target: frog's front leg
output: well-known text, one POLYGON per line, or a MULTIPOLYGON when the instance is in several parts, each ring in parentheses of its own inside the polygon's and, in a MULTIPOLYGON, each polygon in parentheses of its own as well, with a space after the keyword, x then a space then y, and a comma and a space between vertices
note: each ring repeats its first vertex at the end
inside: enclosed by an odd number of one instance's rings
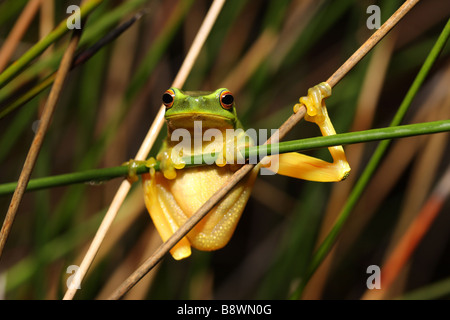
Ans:
MULTIPOLYGON (((289 176, 300 179, 325 182, 341 181, 347 177, 350 171, 350 167, 346 159, 342 146, 328 147, 333 159, 332 164, 323 160, 298 153, 287 153, 269 157, 272 164, 268 169, 277 168, 276 173, 289 176), (274 160, 278 165, 274 166, 274 160)), ((308 96, 299 98, 301 103, 294 106, 294 112, 297 112, 302 104, 305 105, 307 112, 304 120, 316 123, 319 127, 323 136, 327 136, 336 134, 334 128, 328 115, 324 100, 331 95, 331 87, 324 82, 308 90, 308 96)))

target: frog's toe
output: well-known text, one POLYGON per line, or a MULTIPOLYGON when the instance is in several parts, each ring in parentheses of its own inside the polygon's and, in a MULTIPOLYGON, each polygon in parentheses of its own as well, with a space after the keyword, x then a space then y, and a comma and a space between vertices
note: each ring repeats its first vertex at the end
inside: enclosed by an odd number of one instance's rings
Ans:
POLYGON ((221 151, 215 161, 215 164, 220 167, 224 167, 227 163, 227 161, 225 153, 222 152, 221 151))
POLYGON ((122 164, 122 166, 128 166, 128 173, 126 179, 131 183, 133 183, 139 180, 139 179, 136 172, 138 167, 144 164, 146 164, 146 161, 130 159, 130 160, 122 164))
POLYGON ((184 163, 182 164, 174 163, 171 156, 171 149, 169 149, 162 152, 160 152, 157 156, 157 160, 161 161, 160 162, 159 168, 160 170, 163 174, 166 179, 170 179, 171 180, 175 179, 177 175, 176 170, 176 168, 180 168, 180 169, 184 167, 184 163))

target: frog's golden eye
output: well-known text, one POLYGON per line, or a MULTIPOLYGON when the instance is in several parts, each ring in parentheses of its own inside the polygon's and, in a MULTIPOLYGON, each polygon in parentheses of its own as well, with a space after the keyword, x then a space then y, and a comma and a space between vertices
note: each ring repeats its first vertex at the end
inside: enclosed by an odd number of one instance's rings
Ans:
POLYGON ((171 108, 173 106, 175 94, 173 90, 171 89, 169 89, 163 94, 162 99, 163 103, 167 109, 171 108))
POLYGON ((220 95, 220 103, 223 108, 228 110, 232 108, 234 102, 234 98, 231 92, 224 90, 226 91, 222 91, 220 95))

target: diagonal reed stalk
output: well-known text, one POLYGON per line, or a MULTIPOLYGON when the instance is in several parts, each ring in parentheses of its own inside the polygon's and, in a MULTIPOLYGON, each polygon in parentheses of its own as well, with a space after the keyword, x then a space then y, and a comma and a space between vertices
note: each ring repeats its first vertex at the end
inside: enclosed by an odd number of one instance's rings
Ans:
POLYGON ((4 70, 15 50, 20 40, 27 29, 33 18, 39 8, 41 4, 41 0, 31 0, 27 4, 10 33, 8 37, 5 41, 0 52, 0 72, 4 70))
MULTIPOLYGON (((124 180, 117 191, 107 212, 83 260, 77 273, 77 280, 81 283, 97 253, 97 252, 119 209, 131 187, 130 181, 124 180)), ((185 59, 172 85, 176 87, 182 87, 194 63, 224 4, 225 0, 215 0, 212 4, 197 34, 185 59)), ((141 146, 135 158, 137 160, 145 160, 153 145, 159 132, 163 126, 164 118, 164 113, 165 107, 162 105, 141 146)), ((73 298, 77 289, 71 286, 66 292, 63 299, 67 300, 73 298)))
MULTIPOLYGON (((242 167, 226 182, 222 188, 218 191, 207 201, 164 243, 156 250, 154 254, 150 257, 113 292, 109 299, 120 299, 127 292, 159 262, 169 250, 185 236, 220 200, 224 198, 229 191, 247 174, 253 169, 254 164, 247 164, 242 167)), ((332 88, 373 48, 401 19, 405 14, 417 4, 418 0, 406 1, 355 53, 326 81, 332 88)), ((290 116, 279 128, 279 136, 281 140, 302 118, 306 111, 303 105, 298 112, 290 116)), ((270 144, 270 137, 265 144, 270 144)))
POLYGON ((81 34, 81 30, 75 29, 73 36, 66 50, 55 78, 55 81, 50 93, 42 114, 37 131, 31 145, 18 181, 17 186, 13 195, 0 232, 0 258, 2 253, 13 223, 19 206, 34 167, 46 133, 49 126, 59 98, 66 78, 69 72, 70 68, 81 34))

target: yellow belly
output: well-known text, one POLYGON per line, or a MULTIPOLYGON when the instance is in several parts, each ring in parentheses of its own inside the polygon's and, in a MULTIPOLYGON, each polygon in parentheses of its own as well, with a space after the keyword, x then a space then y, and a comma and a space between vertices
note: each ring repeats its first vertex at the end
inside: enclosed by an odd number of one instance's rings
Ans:
MULTIPOLYGON (((155 224, 163 219, 159 216, 164 215, 164 220, 176 228, 180 226, 200 208, 234 173, 229 166, 222 167, 212 166, 206 166, 177 170, 177 177, 172 180, 165 179, 163 175, 157 172, 153 184, 149 175, 144 175, 144 189, 147 207, 155 224)), ((227 244, 233 233, 250 195, 252 187, 258 172, 256 168, 248 177, 243 180, 221 201, 186 235, 190 245, 198 249, 207 251, 220 249, 227 244)))
POLYGON ((233 172, 229 170, 228 166, 220 168, 215 166, 211 168, 192 168, 180 171, 177 174, 177 178, 173 180, 168 180, 168 190, 174 197, 177 203, 186 215, 188 217, 192 216, 201 206, 205 202, 232 176, 233 172))

